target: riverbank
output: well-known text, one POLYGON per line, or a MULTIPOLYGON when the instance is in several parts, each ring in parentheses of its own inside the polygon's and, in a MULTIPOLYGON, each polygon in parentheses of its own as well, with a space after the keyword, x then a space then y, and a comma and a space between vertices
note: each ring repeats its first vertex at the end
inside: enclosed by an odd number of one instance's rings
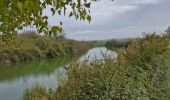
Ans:
POLYGON ((49 37, 41 36, 35 33, 31 32, 32 33, 28 32, 30 33, 25 33, 18 36, 13 40, 6 42, 8 43, 0 41, 0 64, 12 63, 24 61, 31 61, 40 59, 51 58, 57 58, 62 56, 69 55, 79 54, 85 52, 89 49, 91 48, 91 47, 90 43, 85 42, 66 39, 63 37, 49 37))
POLYGON ((108 54, 106 55, 112 56, 113 59, 116 58, 116 53, 111 51, 104 47, 101 47, 97 48, 92 48, 88 50, 88 52, 78 55, 73 55, 56 58, 32 61, 28 62, 21 62, 13 64, 7 64, 0 66, 0 95, 1 99, 6 100, 22 100, 21 97, 23 95, 24 91, 26 88, 30 88, 34 86, 38 83, 40 85, 45 87, 46 88, 50 88, 54 90, 57 88, 59 84, 63 84, 62 80, 64 76, 67 76, 67 70, 64 68, 68 65, 72 63, 79 62, 81 62, 87 59, 90 61, 93 59, 102 59, 102 55, 101 52, 106 53, 108 54), (90 59, 89 57, 90 55, 90 59))
POLYGON ((117 61, 114 60, 109 57, 105 57, 104 61, 97 60, 90 63, 85 62, 81 63, 74 63, 68 66, 68 79, 66 83, 59 86, 59 88, 53 91, 49 91, 44 88, 40 86, 33 87, 32 89, 27 89, 24 95, 23 100, 34 100, 35 97, 38 100, 44 99, 47 100, 57 100, 78 99, 82 99, 86 100, 93 99, 102 100, 115 99, 119 100, 132 99, 142 99, 140 100, 148 99, 146 100, 153 99, 157 99, 162 100, 166 99, 165 92, 167 88, 166 83, 167 80, 166 75, 167 68, 164 62, 165 60, 163 56, 167 50, 168 44, 168 40, 159 36, 152 34, 154 35, 146 35, 143 39, 139 39, 133 42, 126 48, 121 52, 120 51, 118 56, 117 61))

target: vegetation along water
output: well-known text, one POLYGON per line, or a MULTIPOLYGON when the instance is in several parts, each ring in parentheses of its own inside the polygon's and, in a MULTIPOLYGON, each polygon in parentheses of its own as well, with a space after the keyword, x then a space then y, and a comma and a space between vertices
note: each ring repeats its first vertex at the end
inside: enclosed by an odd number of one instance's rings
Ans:
POLYGON ((91 46, 88 42, 84 42, 72 40, 66 39, 64 37, 60 36, 61 37, 41 36, 34 32, 27 32, 21 34, 14 39, 11 40, 7 42, 6 41, 2 41, 2 39, 0 39, 0 64, 9 63, 19 62, 24 61, 30 61, 39 59, 50 58, 57 58, 65 55, 78 54, 82 53, 87 51, 91 46))
MULTIPOLYGON (((48 38, 49 37, 38 36, 34 33, 32 34, 24 34, 18 37, 20 42, 21 37, 36 38, 36 40, 33 39, 32 47, 36 47, 46 58, 55 58, 53 59, 48 59, 38 58, 43 60, 31 59, 38 56, 29 51, 26 53, 30 53, 30 60, 20 60, 23 61, 27 61, 27 62, 23 62, 17 61, 19 63, 12 63, 14 59, 10 59, 11 63, 1 65, 0 69, 0 97, 5 100, 11 99, 16 100, 20 99, 29 100, 55 100, 78 99, 98 99, 96 100, 103 99, 146 99, 167 99, 169 96, 168 73, 168 56, 164 56, 168 54, 169 48, 169 40, 167 36, 161 36, 153 34, 147 35, 143 38, 139 38, 131 40, 127 40, 119 41, 113 40, 105 43, 105 47, 99 47, 90 49, 85 55, 81 56, 80 55, 74 56, 69 54, 81 54, 73 51, 78 45, 80 48, 88 48, 84 50, 86 50, 91 47, 89 42, 81 42, 59 38, 57 38, 62 48, 64 55, 68 55, 63 57, 55 55, 55 50, 58 50, 55 45, 55 41, 53 45, 54 38, 48 40, 52 45, 44 46, 48 48, 43 49, 36 45, 35 44, 38 39, 37 38, 48 38), (49 47, 53 48, 54 52, 48 51, 49 47), (29 62, 28 61, 32 60, 36 60, 38 61, 29 62), (68 42, 74 45, 67 45, 68 42), (112 51, 111 50, 115 50, 116 48, 116 52, 112 51), (61 45, 63 41, 65 42, 61 45)), ((16 48, 19 42, 9 42, 9 48, 3 48, 2 51, 9 50, 6 54, 12 56, 11 54, 17 55, 17 59, 21 59, 17 53, 31 48, 22 48, 30 42, 25 42, 25 45, 17 48, 18 52, 15 52, 16 49, 8 49, 11 48, 16 48)), ((27 41, 28 40, 24 39, 20 44, 24 43, 23 41, 27 41)), ((3 56, 5 52, 1 52, 3 56)), ((7 58, 3 57, 5 59, 9 59, 7 55, 7 58)), ((44 43, 48 41, 43 42, 38 43, 44 43)), ((26 54, 23 51, 23 55, 26 54)))
POLYGON ((108 0, 107 2, 104 0, 0 0, 0 100, 170 100, 170 27, 164 32, 164 28, 169 24, 170 12, 166 9, 170 8, 169 1, 165 0, 108 0), (33 30, 30 32, 24 32, 24 30, 33 30), (151 31, 156 31, 160 33, 150 33, 151 31), (77 41, 86 39, 90 41, 77 41), (84 25, 81 21, 87 21, 84 25), (65 17, 74 18, 69 20, 65 17), (77 23, 72 19, 79 20, 77 23), (132 39, 121 39, 123 38, 134 38, 132 39), (87 27, 87 23, 92 24, 87 27), (143 33, 148 30, 149 33, 143 33), (64 23, 66 26, 62 27, 64 23), (91 21, 93 16, 94 20, 91 21))
POLYGON ((167 89, 167 73, 166 75, 167 66, 164 56, 168 50, 169 40, 166 38, 154 34, 150 35, 146 35, 143 39, 137 39, 129 44, 127 48, 119 50, 117 59, 113 59, 110 57, 103 54, 104 60, 97 60, 99 59, 94 60, 89 63, 88 60, 83 62, 70 64, 67 66, 68 80, 57 88, 56 90, 51 91, 51 89, 44 88, 40 85, 38 85, 30 89, 30 88, 25 91, 23 98, 25 100, 35 100, 33 99, 39 100, 43 99, 48 100, 65 100, 69 99, 78 100, 82 99, 87 100, 91 99, 100 100, 107 100, 114 99, 123 100, 132 99, 147 100, 154 99, 163 100, 168 98, 167 89))
POLYGON ((50 88, 53 90, 55 90, 58 86, 59 84, 63 84, 63 77, 66 81, 67 79, 67 73, 65 68, 69 63, 76 62, 81 62, 88 58, 92 54, 91 59, 101 59, 102 57, 101 52, 106 53, 114 58, 116 57, 116 53, 113 52, 106 49, 107 48, 101 47, 103 48, 94 48, 89 50, 86 54, 74 56, 68 56, 62 57, 55 59, 50 59, 37 61, 29 62, 16 63, 16 64, 1 65, 0 70, 0 95, 1 99, 6 100, 17 100, 22 97, 22 93, 23 94, 25 89, 30 88, 38 84, 47 87, 45 88, 50 88))

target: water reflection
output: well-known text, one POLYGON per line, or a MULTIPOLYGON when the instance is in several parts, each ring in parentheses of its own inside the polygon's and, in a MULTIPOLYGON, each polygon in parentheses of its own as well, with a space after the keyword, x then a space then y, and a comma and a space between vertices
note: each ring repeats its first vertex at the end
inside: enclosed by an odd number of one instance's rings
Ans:
POLYGON ((62 77, 66 75, 66 70, 62 67, 72 61, 76 61, 78 58, 77 56, 73 57, 69 57, 71 56, 67 57, 64 57, 62 58, 45 60, 32 62, 27 62, 18 64, 8 65, 2 66, 1 64, 0 71, 0 100, 19 100, 19 99, 22 95, 23 91, 27 88, 29 88, 37 84, 37 83, 48 88, 52 88, 54 89, 58 87, 60 77, 62 77))
POLYGON ((63 78, 67 78, 66 70, 62 67, 73 61, 81 61, 87 58, 90 60, 97 59, 102 59, 103 57, 102 53, 106 54, 106 55, 111 57, 114 59, 117 57, 116 53, 106 49, 107 48, 103 47, 101 48, 95 48, 91 49, 84 55, 80 57, 78 56, 69 56, 61 58, 55 59, 44 60, 32 62, 26 62, 17 64, 7 65, 1 65, 0 68, 0 100, 19 100, 20 97, 22 97, 22 94, 26 88, 29 88, 33 86, 37 83, 48 88, 56 89, 58 86, 58 84, 61 84, 61 79, 63 78))
POLYGON ((101 48, 93 48, 88 51, 85 55, 80 57, 79 60, 80 62, 86 60, 90 61, 97 60, 101 60, 106 56, 107 57, 111 57, 112 59, 116 59, 117 57, 117 56, 116 52, 114 52, 110 50, 108 50, 108 49, 104 47, 99 47, 101 48))

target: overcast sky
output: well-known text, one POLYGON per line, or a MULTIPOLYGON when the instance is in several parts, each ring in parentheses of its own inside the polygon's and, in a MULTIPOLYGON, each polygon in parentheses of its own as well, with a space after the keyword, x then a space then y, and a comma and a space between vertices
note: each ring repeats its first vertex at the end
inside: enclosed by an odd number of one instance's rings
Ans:
MULTIPOLYGON (((67 35, 65 35, 69 38, 81 40, 101 40, 115 38, 121 38, 136 37, 141 36, 142 31, 143 32, 153 32, 162 33, 169 25, 170 27, 170 0, 115 0, 113 3, 109 0, 102 0, 99 2, 92 3, 91 8, 91 10, 92 20, 90 25, 87 21, 77 21, 73 18, 63 17, 58 18, 52 17, 49 19, 49 23, 53 25, 57 24, 56 23, 58 19, 59 20, 63 21, 63 27, 67 35)), ((48 11, 49 10, 45 11, 47 13, 48 11)))

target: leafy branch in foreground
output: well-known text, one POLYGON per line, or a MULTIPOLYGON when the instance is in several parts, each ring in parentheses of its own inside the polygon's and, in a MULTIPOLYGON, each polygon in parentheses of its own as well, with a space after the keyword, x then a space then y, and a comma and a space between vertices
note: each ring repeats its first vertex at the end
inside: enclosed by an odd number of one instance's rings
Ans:
POLYGON ((97 0, 52 0, 0 0, 0 9, 1 7, 0 16, 0 32, 3 36, 4 41, 5 39, 6 41, 7 37, 11 37, 15 35, 17 35, 17 30, 22 30, 24 26, 25 27, 30 26, 35 26, 38 32, 40 33, 44 33, 47 35, 54 34, 58 32, 62 32, 62 23, 61 21, 59 25, 57 25, 49 27, 48 18, 48 16, 43 14, 43 10, 47 8, 48 7, 50 7, 51 11, 50 11, 53 16, 56 15, 62 15, 70 17, 75 17, 77 21, 78 19, 83 20, 88 20, 90 23, 91 19, 90 12, 90 8, 91 2, 95 1, 99 1, 97 0), (66 13, 67 10, 67 15, 66 13))

